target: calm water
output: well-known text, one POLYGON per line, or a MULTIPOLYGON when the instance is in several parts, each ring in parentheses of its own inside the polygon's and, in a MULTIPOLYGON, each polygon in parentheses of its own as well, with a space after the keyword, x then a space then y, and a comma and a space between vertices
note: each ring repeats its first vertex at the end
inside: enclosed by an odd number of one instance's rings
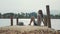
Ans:
MULTIPOLYGON (((60 30, 60 19, 51 19, 51 23, 52 27, 53 28, 57 30, 60 30)), ((10 19, 0 19, 0 27, 9 26, 10 26, 10 19)), ((28 23, 29 25, 30 19, 19 19, 19 22, 24 22, 24 26, 25 24, 27 27, 28 23)), ((16 19, 13 20, 14 23, 12 24, 16 25, 16 19)), ((33 23, 32 24, 33 26, 33 23)), ((43 26, 43 23, 42 24, 43 26)))

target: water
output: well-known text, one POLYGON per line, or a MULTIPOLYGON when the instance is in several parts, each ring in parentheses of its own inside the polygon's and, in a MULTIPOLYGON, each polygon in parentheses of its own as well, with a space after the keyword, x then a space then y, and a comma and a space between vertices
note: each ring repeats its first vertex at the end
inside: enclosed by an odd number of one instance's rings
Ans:
MULTIPOLYGON (((51 19, 51 24, 52 28, 57 29, 55 30, 60 30, 60 19, 51 19)), ((0 19, 0 27, 9 26, 10 26, 10 19, 0 19)), ((29 24, 30 20, 31 19, 19 19, 19 22, 23 22, 25 26, 26 25, 27 26, 29 24)), ((13 19, 13 24, 16 25, 16 19, 13 19)), ((32 24, 33 26, 33 23, 32 24)), ((43 23, 42 24, 43 26, 43 23)))

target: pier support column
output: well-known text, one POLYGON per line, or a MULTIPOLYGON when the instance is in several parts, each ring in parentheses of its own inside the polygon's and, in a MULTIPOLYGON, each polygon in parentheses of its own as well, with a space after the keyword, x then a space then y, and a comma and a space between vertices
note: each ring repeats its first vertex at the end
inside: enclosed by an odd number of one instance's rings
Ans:
POLYGON ((47 23, 49 28, 51 28, 51 24, 50 17, 50 10, 49 5, 46 5, 47 17, 47 23))
POLYGON ((13 26, 13 16, 9 17, 11 18, 11 26, 13 26))

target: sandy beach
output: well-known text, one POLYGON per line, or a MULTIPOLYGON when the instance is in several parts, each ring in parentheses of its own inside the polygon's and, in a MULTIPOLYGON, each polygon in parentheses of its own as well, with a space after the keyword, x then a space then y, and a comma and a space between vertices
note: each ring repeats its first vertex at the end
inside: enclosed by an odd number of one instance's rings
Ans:
POLYGON ((0 27, 0 34, 54 34, 55 32, 55 30, 47 27, 45 26, 8 26, 4 27, 0 27))

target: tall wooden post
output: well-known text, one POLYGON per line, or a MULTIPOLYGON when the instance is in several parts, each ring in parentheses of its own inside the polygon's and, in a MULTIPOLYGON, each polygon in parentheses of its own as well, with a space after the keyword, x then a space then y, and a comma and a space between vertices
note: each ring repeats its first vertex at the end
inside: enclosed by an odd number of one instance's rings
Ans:
POLYGON ((11 18, 11 26, 13 26, 13 16, 9 17, 11 18))
POLYGON ((16 20, 17 22, 17 26, 18 24, 18 16, 16 20))
POLYGON ((51 28, 51 24, 50 17, 50 10, 49 5, 46 5, 47 17, 47 23, 49 28, 51 28))

